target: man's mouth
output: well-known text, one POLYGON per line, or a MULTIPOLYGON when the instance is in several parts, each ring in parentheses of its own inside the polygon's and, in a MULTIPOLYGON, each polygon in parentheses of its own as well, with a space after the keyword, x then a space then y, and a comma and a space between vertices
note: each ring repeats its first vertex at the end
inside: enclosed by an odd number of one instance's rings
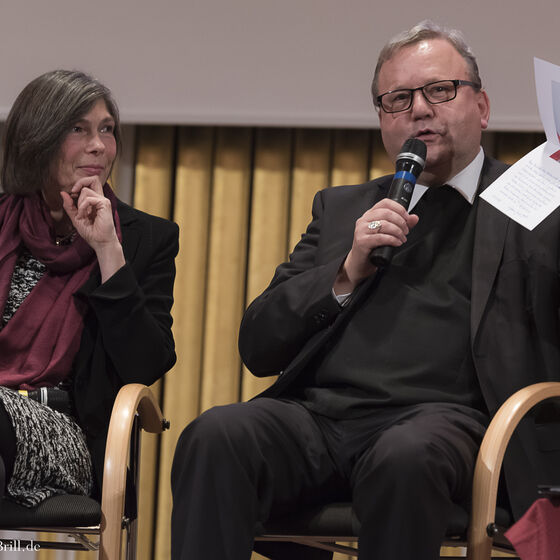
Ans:
POLYGON ((429 141, 435 139, 440 134, 436 131, 431 129, 422 129, 418 131, 414 134, 414 138, 416 138, 425 141, 429 141))

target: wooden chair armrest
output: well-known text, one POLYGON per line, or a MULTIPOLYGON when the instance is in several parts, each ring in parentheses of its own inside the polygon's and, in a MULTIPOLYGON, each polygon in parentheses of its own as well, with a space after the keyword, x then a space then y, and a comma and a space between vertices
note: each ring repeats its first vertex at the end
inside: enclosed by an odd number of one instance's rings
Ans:
POLYGON ((521 420, 530 409, 541 401, 554 397, 560 397, 560 382, 544 382, 528 386, 516 392, 504 402, 492 420, 486 432, 478 454, 473 481, 473 503, 471 515, 471 523, 468 540, 468 560, 489 560, 491 553, 492 539, 487 533, 487 527, 494 522, 496 506, 498 483, 504 454, 513 432, 521 420))
POLYGON ((124 512, 126 485, 126 477, 133 424, 137 413, 140 427, 148 432, 160 433, 168 427, 159 406, 152 392, 147 386, 139 384, 128 384, 121 388, 113 406, 109 427, 105 456, 101 510, 102 508, 100 552, 99 558, 105 560, 114 560, 120 558, 121 550, 121 531, 124 512))

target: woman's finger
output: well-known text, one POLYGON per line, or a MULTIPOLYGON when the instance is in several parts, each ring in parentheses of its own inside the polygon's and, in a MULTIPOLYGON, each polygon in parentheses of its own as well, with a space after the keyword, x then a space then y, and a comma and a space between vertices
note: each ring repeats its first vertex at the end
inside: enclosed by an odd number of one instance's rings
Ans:
POLYGON ((79 179, 72 188, 71 193, 80 194, 83 188, 88 188, 97 193, 103 196, 103 186, 100 181, 98 176, 90 176, 79 179))
POLYGON ((73 222, 78 212, 78 210, 75 205, 73 197, 65 191, 61 191, 60 193, 62 200, 63 207, 65 211, 73 222))

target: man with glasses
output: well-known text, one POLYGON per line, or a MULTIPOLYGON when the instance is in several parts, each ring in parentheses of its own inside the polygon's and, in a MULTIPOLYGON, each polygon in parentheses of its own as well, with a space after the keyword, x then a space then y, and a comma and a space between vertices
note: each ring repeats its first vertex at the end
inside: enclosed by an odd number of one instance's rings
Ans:
MULTIPOLYGON (((434 560, 438 554, 452 503, 468 504, 475 458, 490 416, 515 389, 560 371, 558 301, 558 217, 529 233, 476 196, 504 171, 506 166, 485 156, 480 144, 489 116, 489 99, 482 87, 475 58, 459 33, 423 22, 389 42, 381 52, 371 87, 385 147, 393 161, 408 138, 422 139, 427 147, 426 165, 418 180, 409 211, 387 197, 391 175, 364 184, 326 189, 315 195, 312 221, 287 262, 280 265, 269 287, 246 309, 238 341, 243 360, 256 376, 280 375, 274 384, 254 400, 209 410, 185 429, 178 443, 172 474, 174 505, 172 525, 172 558, 248 560, 257 523, 310 505, 350 498, 361 525, 359 544, 361 560, 434 560), (378 270, 368 258, 373 248, 393 246, 392 265, 378 270)), ((535 452, 535 432, 530 428, 512 440, 512 452, 505 459, 505 477, 512 509, 518 517, 534 500, 536 472, 543 466, 535 452)))

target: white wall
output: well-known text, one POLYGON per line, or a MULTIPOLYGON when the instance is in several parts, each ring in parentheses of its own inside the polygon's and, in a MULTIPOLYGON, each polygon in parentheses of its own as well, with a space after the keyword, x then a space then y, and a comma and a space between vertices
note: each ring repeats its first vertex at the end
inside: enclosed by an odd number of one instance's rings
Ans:
POLYGON ((48 0, 0 0, 0 119, 4 118, 19 90, 39 73, 58 67, 81 68, 94 74, 113 89, 126 123, 223 124, 370 127, 378 125, 368 92, 378 50, 392 35, 428 17, 442 24, 462 29, 478 57, 483 80, 492 100, 492 129, 497 130, 542 130, 537 110, 533 74, 533 55, 560 65, 558 0, 532 2, 484 0, 143 0, 48 0))

